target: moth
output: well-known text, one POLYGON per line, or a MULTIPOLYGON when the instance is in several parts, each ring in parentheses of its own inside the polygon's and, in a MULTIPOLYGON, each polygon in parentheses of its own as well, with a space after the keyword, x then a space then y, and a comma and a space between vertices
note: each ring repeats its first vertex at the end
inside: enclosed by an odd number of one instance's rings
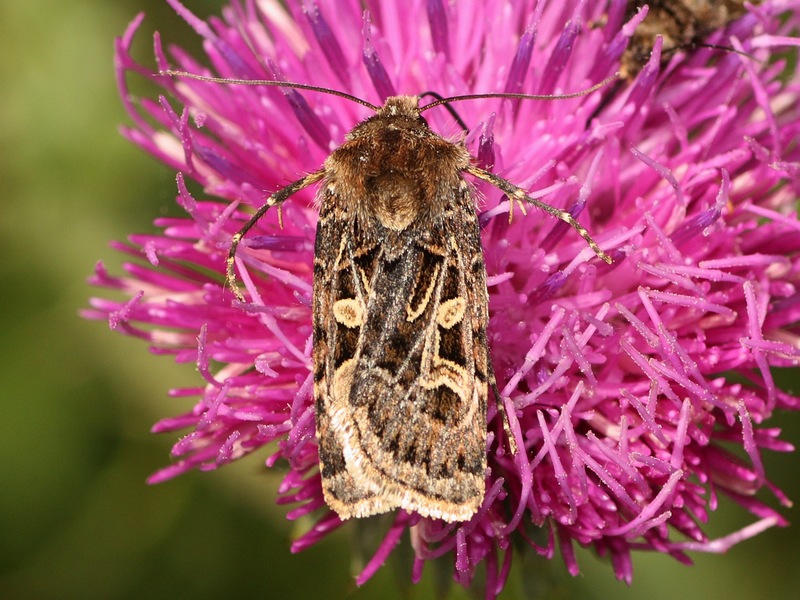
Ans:
MULTIPOLYGON (((744 0, 653 0, 643 1, 629 0, 626 10, 626 16, 628 20, 644 5, 648 5, 649 11, 634 33, 621 61, 621 70, 624 76, 628 78, 635 76, 647 61, 652 51, 657 36, 663 37, 662 54, 665 62, 673 52, 699 44, 701 40, 715 30, 725 27, 729 23, 745 14, 746 10, 744 0)), ((754 0, 752 4, 758 4, 760 0, 754 0)), ((723 48, 732 52, 733 48, 723 48)))
MULTIPOLYGON (((440 99, 421 107, 417 96, 390 96, 380 108, 343 93, 299 84, 218 79, 193 76, 210 81, 284 86, 333 93, 371 107, 376 113, 355 126, 318 169, 273 194, 232 239, 226 265, 227 284, 241 301, 245 300, 235 281, 236 250, 241 240, 271 207, 278 207, 296 191, 320 183, 313 275, 313 360, 316 425, 322 486, 326 503, 343 519, 365 517, 399 508, 449 522, 469 520, 482 504, 485 488, 488 387, 492 386, 499 401, 487 343, 488 293, 475 196, 465 174, 498 187, 513 202, 530 204, 570 224, 604 262, 612 260, 570 214, 528 196, 525 191, 475 164, 463 144, 448 141, 430 129, 420 113, 435 106, 484 95, 440 99)), ((500 97, 533 97, 520 94, 491 94, 500 97)))

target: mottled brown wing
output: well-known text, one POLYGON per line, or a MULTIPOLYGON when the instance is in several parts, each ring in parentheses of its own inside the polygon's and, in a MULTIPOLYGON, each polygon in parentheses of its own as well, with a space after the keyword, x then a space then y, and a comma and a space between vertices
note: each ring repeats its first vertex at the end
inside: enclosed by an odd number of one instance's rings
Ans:
MULTIPOLYGON (((346 467, 341 436, 332 423, 331 416, 334 406, 333 384, 337 370, 354 356, 358 346, 360 327, 351 327, 335 318, 334 306, 345 307, 341 300, 352 300, 351 306, 366 306, 366 291, 359 270, 351 260, 356 243, 351 216, 338 206, 337 199, 326 190, 323 197, 316 234, 313 287, 313 347, 315 414, 322 485, 325 501, 343 519, 374 514, 375 494, 359 479, 353 477, 346 467)), ((366 248, 363 238, 360 242, 360 251, 371 255, 375 250, 375 243, 366 248)), ((371 268, 368 261, 363 267, 371 268)))
POLYGON ((381 513, 398 507, 427 516, 453 521, 469 519, 481 504, 484 495, 487 377, 487 352, 486 347, 487 297, 483 257, 473 201, 465 184, 428 216, 399 231, 386 229, 376 222, 360 227, 341 210, 322 210, 317 235, 317 255, 336 256, 335 260, 315 262, 314 345, 317 422, 323 485, 327 503, 343 518, 381 513))

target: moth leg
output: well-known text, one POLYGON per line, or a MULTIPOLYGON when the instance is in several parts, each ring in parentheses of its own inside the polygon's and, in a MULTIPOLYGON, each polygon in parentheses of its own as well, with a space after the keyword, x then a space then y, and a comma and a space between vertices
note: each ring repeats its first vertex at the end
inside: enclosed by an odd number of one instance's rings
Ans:
POLYGON ((239 231, 232 236, 228 255, 226 259, 226 271, 225 286, 230 288, 240 302, 244 302, 245 298, 237 286, 234 266, 236 253, 239 243, 248 232, 266 213, 272 207, 280 205, 293 194, 321 180, 325 174, 325 170, 321 169, 307 175, 272 194, 267 200, 239 231))
POLYGON ((524 190, 502 178, 488 171, 479 168, 471 164, 464 170, 468 173, 477 178, 487 182, 504 192, 511 202, 527 202, 572 226, 583 238, 599 258, 609 264, 613 262, 610 256, 603 251, 594 240, 586 229, 581 225, 566 211, 556 208, 527 195, 524 190))
POLYGON ((512 455, 517 455, 518 449, 516 439, 511 429, 507 412, 500 392, 497 384, 492 362, 490 354, 487 361, 489 383, 495 397, 497 407, 503 421, 503 426, 512 455))

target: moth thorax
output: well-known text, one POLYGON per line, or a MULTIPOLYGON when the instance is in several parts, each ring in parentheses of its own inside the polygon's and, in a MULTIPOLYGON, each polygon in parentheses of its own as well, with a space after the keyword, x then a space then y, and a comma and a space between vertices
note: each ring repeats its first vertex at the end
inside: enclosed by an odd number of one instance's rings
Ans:
POLYGON ((422 207, 422 193, 418 182, 414 181, 405 175, 397 172, 385 172, 376 181, 376 192, 372 196, 370 200, 372 212, 385 228, 396 230, 402 230, 412 223, 419 213, 422 207))

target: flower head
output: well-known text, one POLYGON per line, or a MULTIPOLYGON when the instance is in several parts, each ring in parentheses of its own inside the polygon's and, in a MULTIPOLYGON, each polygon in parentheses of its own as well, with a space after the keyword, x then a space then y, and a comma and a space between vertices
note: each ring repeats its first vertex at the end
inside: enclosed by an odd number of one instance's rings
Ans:
MULTIPOLYGON (((707 47, 673 54, 662 62, 657 38, 650 61, 630 80, 580 98, 555 101, 474 100, 453 105, 470 130, 465 142, 476 162, 578 218, 615 261, 608 267, 563 223, 538 213, 508 215, 511 205, 496 189, 480 186, 479 210, 490 293, 489 349, 519 454, 505 452, 502 420, 491 403, 485 502, 469 523, 448 524, 399 511, 380 549, 359 577, 361 583, 373 575, 407 527, 411 529, 417 579, 426 560, 450 553, 457 581, 469 583, 479 563, 487 564, 487 596, 500 592, 511 561, 510 539, 517 535, 547 557, 558 542, 570 572, 577 573, 574 543, 609 554, 618 578, 631 580, 631 549, 657 550, 687 561, 686 550, 717 551, 784 520, 754 494, 767 486, 783 504, 788 501, 764 473, 761 450, 792 450, 764 421, 778 409, 798 409, 800 400, 776 387, 769 368, 799 364, 800 223, 795 212, 800 135, 797 65, 781 53, 796 45, 797 2, 764 2, 712 34, 708 43, 731 45, 735 53, 707 47), (721 492, 758 518, 751 526, 711 542, 702 529, 721 492), (543 548, 530 541, 531 526, 545 527, 549 535, 543 548)), ((135 124, 125 135, 177 171, 178 200, 187 217, 157 220, 159 235, 137 235, 115 247, 133 257, 125 277, 113 277, 99 265, 93 283, 128 294, 126 303, 94 298, 89 317, 108 319, 112 329, 145 339, 159 352, 197 363, 202 383, 173 394, 198 396, 194 411, 158 422, 154 431, 190 430, 172 451, 177 461, 151 478, 157 483, 193 468, 214 469, 278 441, 267 463, 288 462, 279 502, 293 504, 289 519, 314 512, 317 524, 293 544, 295 551, 310 546, 342 523, 323 505, 314 432, 311 321, 312 264, 317 213, 311 189, 302 191, 263 218, 239 247, 240 271, 252 304, 234 304, 223 286, 226 253, 232 236, 269 193, 319 166, 368 110, 342 98, 275 88, 236 86, 153 75, 128 55, 141 16, 117 43, 117 67, 122 96, 135 124), (132 72, 152 77, 168 94, 136 105, 127 93, 126 76, 132 72), (187 177, 200 183, 211 200, 196 200, 183 183, 187 177)), ((438 0, 408 4, 384 0, 348 4, 331 0, 233 2, 221 18, 203 21, 168 0, 203 38, 214 76, 285 80, 338 89, 379 105, 388 96, 433 90, 443 96, 502 91, 547 94, 580 91, 614 72, 643 13, 626 16, 626 2, 588 3, 445 2, 438 0)), ((204 67, 177 47, 169 60, 156 36, 157 67, 205 73, 204 67)), ((455 139, 460 130, 446 110, 425 113, 434 131, 455 139)))

